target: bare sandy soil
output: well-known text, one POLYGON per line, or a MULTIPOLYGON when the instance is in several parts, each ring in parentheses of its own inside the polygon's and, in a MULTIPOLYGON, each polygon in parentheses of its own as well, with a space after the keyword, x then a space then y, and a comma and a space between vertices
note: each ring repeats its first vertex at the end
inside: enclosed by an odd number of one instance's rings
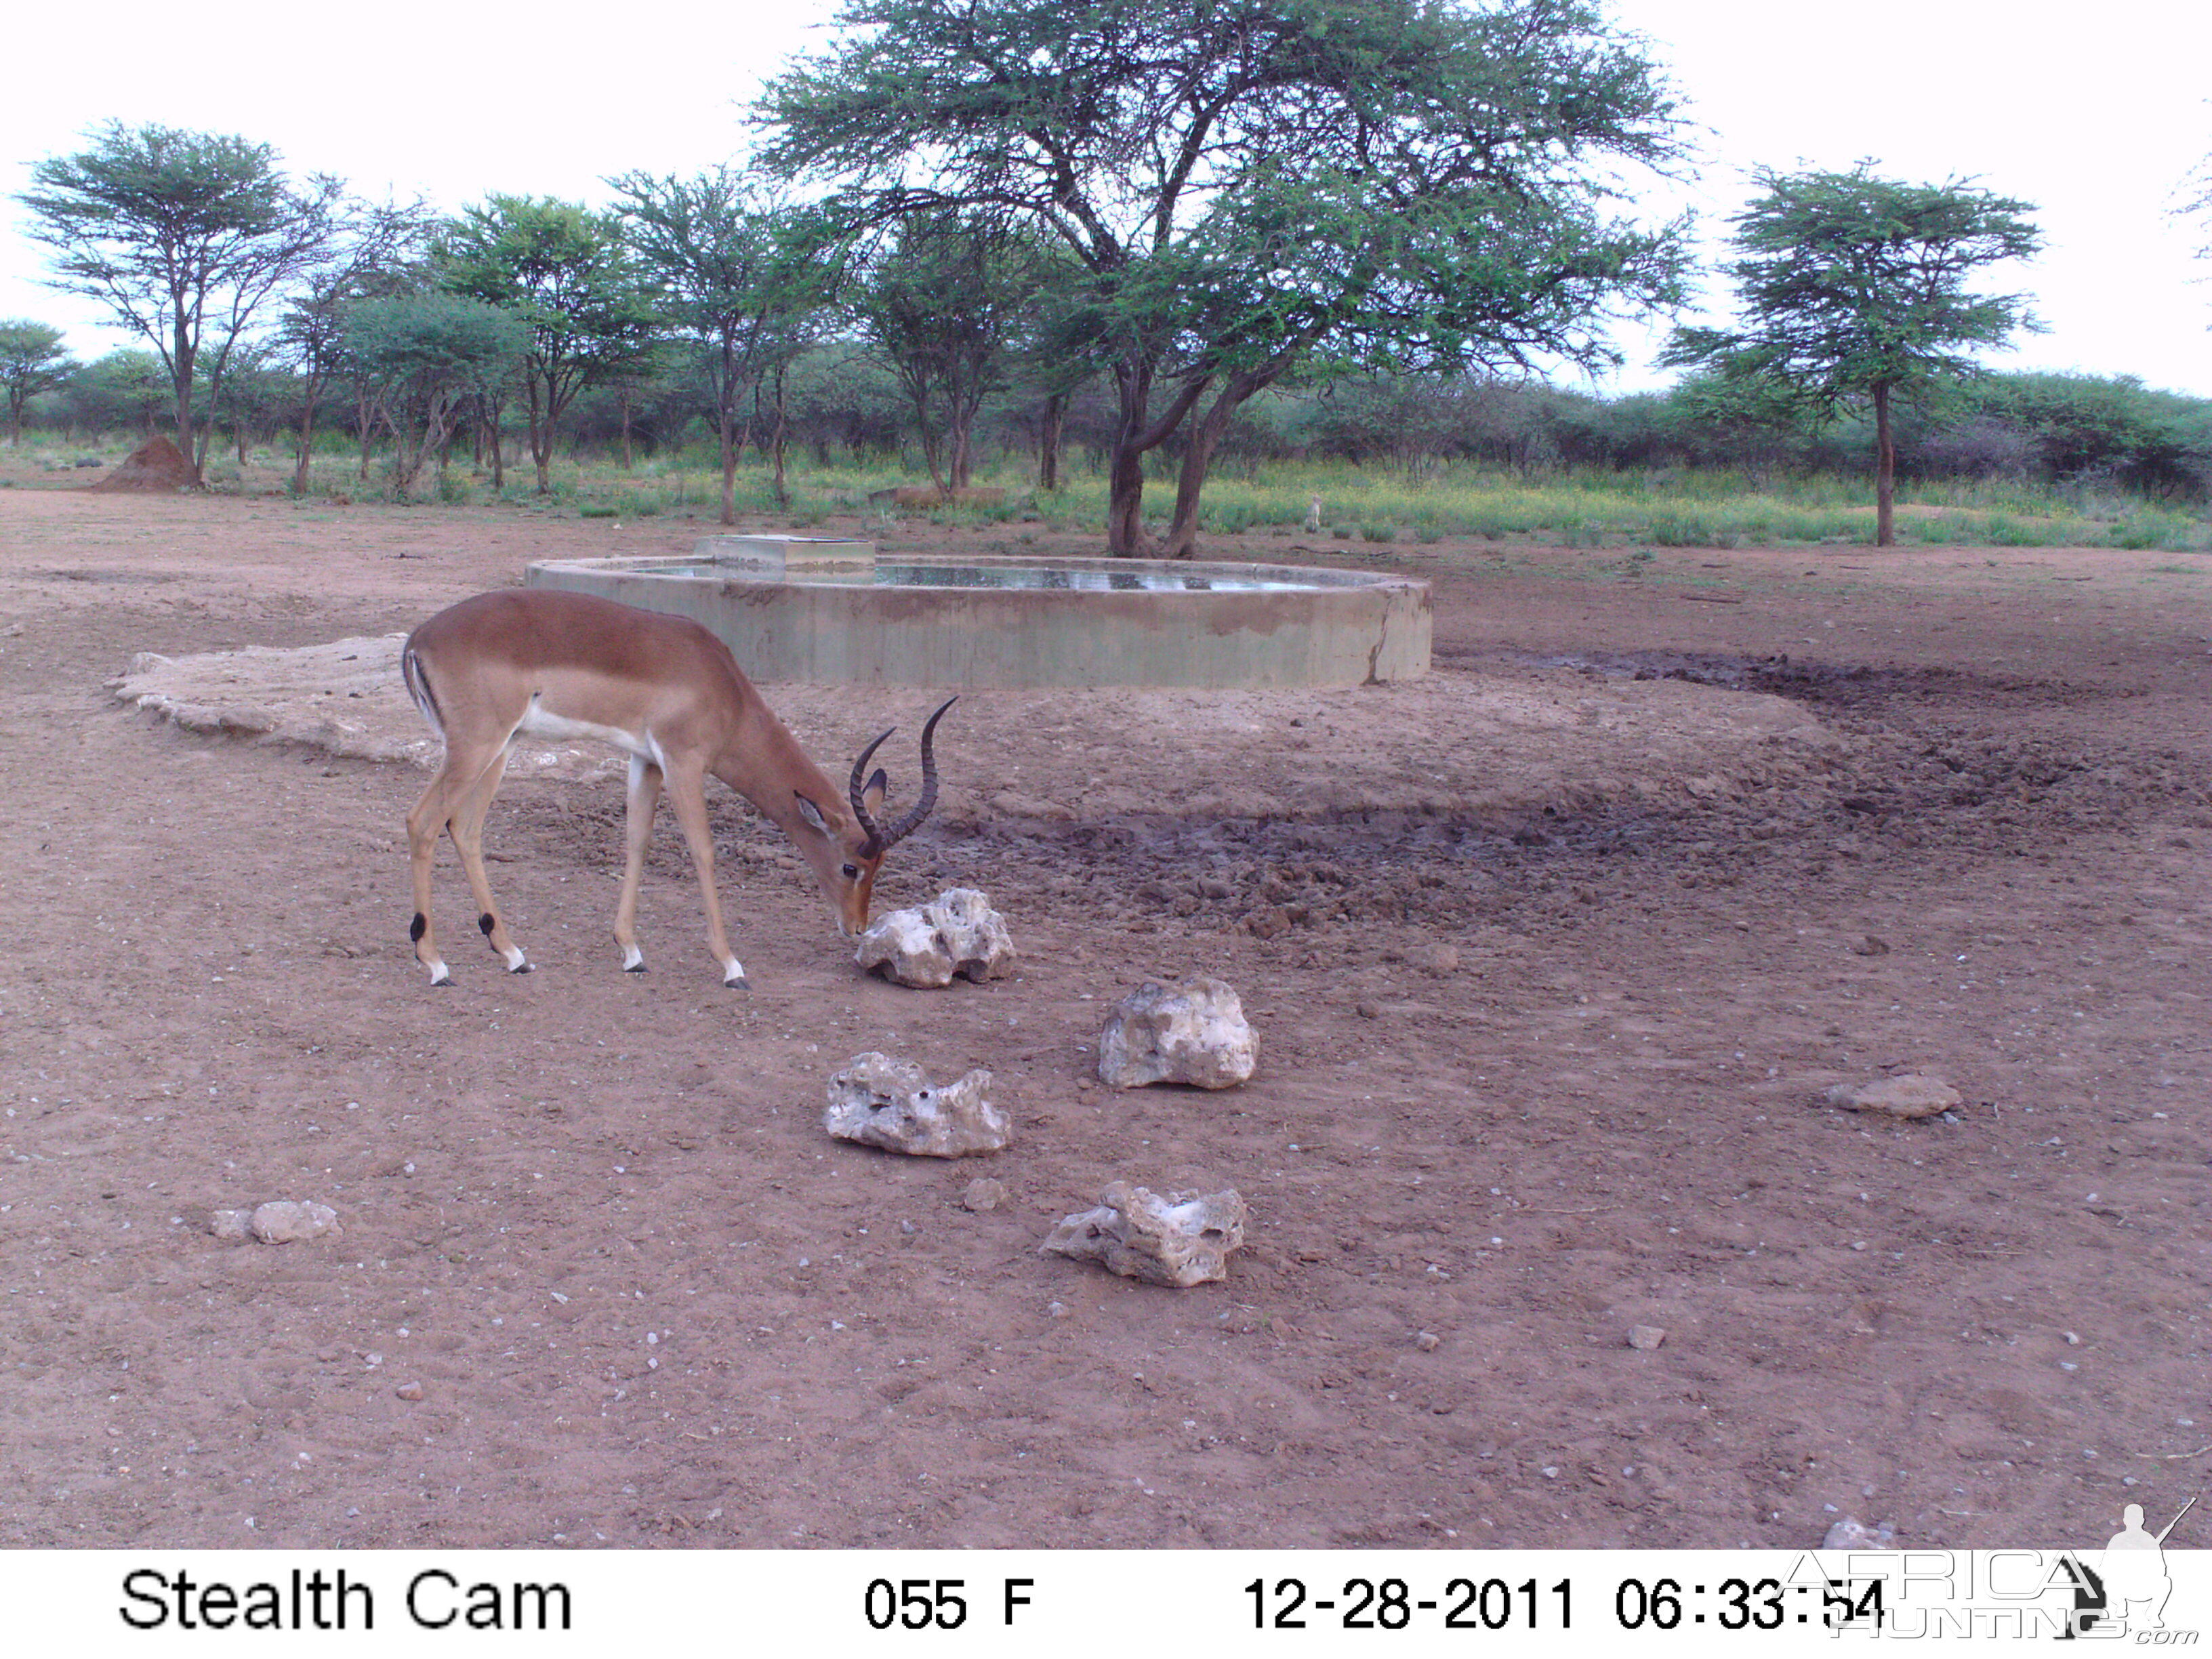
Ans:
MULTIPOLYGON (((860 978, 775 834, 726 793, 715 811, 750 994, 718 985, 680 839, 663 816, 642 913, 650 975, 624 976, 611 941, 621 787, 597 756, 527 757, 492 815, 493 878, 538 973, 510 978, 473 937, 449 852, 439 915, 460 985, 434 993, 409 954, 403 822, 429 754, 387 671, 392 635, 540 556, 684 550, 700 526, 0 489, 0 866, 11 945, 0 964, 1 1543, 51 1545, 1804 1546, 1846 1513, 1931 1545, 2094 1544, 2132 1500, 2160 1527, 2212 1469, 2205 848, 2212 843, 2212 559, 2109 551, 1580 550, 1447 544, 1391 561, 1437 583, 1437 672, 1425 683, 1320 695, 970 693, 944 729, 945 805, 885 870, 884 904, 977 884, 1006 913, 1025 963, 1018 978, 923 994, 860 978), (1109 1091, 1085 1080, 1105 1006, 1142 980, 1206 970, 1237 986, 1261 1033, 1261 1073, 1236 1092, 1109 1091), (1161 1189, 1240 1189, 1256 1221, 1226 1284, 1170 1292, 1036 1254, 1049 1226, 1120 1176, 1161 1189), (818 1127, 827 1074, 867 1048, 995 1075, 1018 1139, 990 1160, 909 1161, 830 1141, 818 1127), (1953 1117, 1905 1124, 1837 1111, 1824 1089, 1905 1070, 1942 1075, 1966 1097, 1953 1117), (334 1205, 343 1236, 273 1249, 210 1237, 210 1212, 283 1196, 334 1205), (959 1201, 979 1173, 1010 1189, 994 1211, 959 1201)), ((779 687, 768 696, 831 771, 885 724, 902 799, 925 694, 779 687)))

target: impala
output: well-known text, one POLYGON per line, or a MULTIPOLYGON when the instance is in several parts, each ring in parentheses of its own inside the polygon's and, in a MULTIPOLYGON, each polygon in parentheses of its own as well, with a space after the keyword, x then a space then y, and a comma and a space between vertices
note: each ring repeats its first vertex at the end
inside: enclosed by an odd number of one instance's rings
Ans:
POLYGON ((915 806, 888 830, 878 827, 886 774, 863 775, 888 730, 865 749, 851 771, 847 805, 762 700, 723 642, 697 623, 583 594, 527 588, 480 594, 442 611, 413 630, 400 657, 406 689, 446 746, 441 768, 408 817, 415 910, 410 937, 434 986, 452 982, 430 920, 432 868, 438 836, 449 831, 474 895, 481 932, 514 974, 532 966, 508 933, 489 886, 482 851, 482 829, 517 738, 603 740, 629 754, 625 869, 614 929, 627 972, 645 968, 634 929, 643 859, 658 799, 665 781, 701 884, 711 947, 728 986, 747 982, 728 942, 719 902, 703 783, 710 773, 739 792, 790 836, 813 871, 844 934, 867 927, 872 884, 884 854, 928 817, 938 791, 932 738, 952 698, 932 714, 921 734, 922 790, 915 806))

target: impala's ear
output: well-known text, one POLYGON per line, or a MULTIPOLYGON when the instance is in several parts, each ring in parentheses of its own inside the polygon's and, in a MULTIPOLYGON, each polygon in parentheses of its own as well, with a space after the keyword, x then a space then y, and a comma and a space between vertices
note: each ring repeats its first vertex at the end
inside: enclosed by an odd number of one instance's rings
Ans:
POLYGON ((826 836, 831 833, 829 826, 819 809, 805 796, 794 791, 800 814, 810 827, 826 836))
POLYGON ((881 811, 887 788, 887 775, 884 769, 879 768, 869 777, 863 792, 863 797, 872 814, 881 811))

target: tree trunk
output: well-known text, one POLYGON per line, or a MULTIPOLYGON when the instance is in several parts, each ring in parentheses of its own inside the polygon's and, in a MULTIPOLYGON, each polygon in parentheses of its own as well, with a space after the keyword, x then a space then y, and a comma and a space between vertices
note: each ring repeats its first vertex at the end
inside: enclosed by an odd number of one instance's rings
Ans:
POLYGON ((775 393, 772 447, 774 495, 779 507, 787 510, 790 503, 786 480, 786 378, 784 366, 779 365, 775 373, 775 393))
POLYGON ((1214 452, 1242 404, 1277 378, 1278 370, 1232 374, 1217 399, 1195 424, 1190 434, 1182 465, 1174 517, 1162 550, 1164 557, 1189 558, 1195 550, 1196 526, 1201 492, 1214 452))
POLYGON ((623 471, 626 474, 634 471, 631 422, 631 396, 628 388, 623 388, 619 394, 623 471))
POLYGON ((310 379, 301 419, 299 443, 291 488, 295 496, 306 494, 309 486, 315 409, 321 388, 319 379, 310 379))
POLYGON ((1115 368, 1119 415, 1109 467, 1107 535, 1109 553, 1115 556, 1141 556, 1150 550, 1143 526, 1142 504, 1143 486, 1142 459, 1146 447, 1141 443, 1152 377, 1149 364, 1122 363, 1115 368))
POLYGON ((963 389, 957 379, 948 382, 948 416, 950 420, 948 472, 951 487, 956 491, 970 486, 974 458, 973 432, 985 392, 979 380, 963 389))
POLYGON ((529 441, 537 475, 538 493, 542 495, 550 495, 550 432, 549 417, 541 415, 538 382, 534 376, 529 379, 529 407, 528 422, 529 441))
POLYGON ((932 421, 929 400, 929 380, 926 375, 904 376, 917 416, 917 428, 922 447, 925 466, 940 496, 949 496, 950 487, 943 463, 943 443, 932 421))
POLYGON ((1142 450, 1117 439, 1109 470, 1109 495, 1107 528, 1109 553, 1114 556, 1144 557, 1151 550, 1142 523, 1142 450))
POLYGON ((374 437, 374 420, 370 395, 365 382, 358 382, 356 386, 356 413, 360 452, 357 477, 360 483, 366 484, 369 478, 371 457, 374 437))
POLYGON ((1878 449, 1876 546, 1887 547, 1894 543, 1893 518, 1894 447, 1890 416, 1889 403, 1890 387, 1887 383, 1877 383, 1873 389, 1878 449))
POLYGON ((975 410, 971 409, 963 413, 956 413, 954 428, 951 435, 950 455, 947 470, 951 489, 956 492, 969 486, 972 474, 972 429, 975 410))
POLYGON ((1038 488, 1042 490, 1056 492, 1060 488, 1060 453, 1066 412, 1066 398, 1065 394, 1054 393, 1047 398, 1040 426, 1038 456, 1038 488))
POLYGON ((193 484, 200 483, 203 458, 196 436, 196 427, 191 410, 191 394, 196 363, 196 348, 183 316, 179 313, 173 323, 172 372, 175 398, 175 416, 178 447, 191 466, 193 484))
POLYGON ((1145 556, 1153 550, 1142 524, 1143 455, 1165 441, 1176 429, 1209 384, 1210 376, 1200 376, 1185 382, 1167 410, 1148 425, 1146 419, 1154 368, 1150 362, 1125 360, 1115 368, 1121 407, 1110 468, 1108 527, 1109 552, 1114 556, 1145 556))
POLYGON ((726 404, 719 412, 720 456, 721 470, 720 488, 720 524, 733 527, 737 520, 734 507, 734 478, 742 438, 737 428, 735 411, 726 404))

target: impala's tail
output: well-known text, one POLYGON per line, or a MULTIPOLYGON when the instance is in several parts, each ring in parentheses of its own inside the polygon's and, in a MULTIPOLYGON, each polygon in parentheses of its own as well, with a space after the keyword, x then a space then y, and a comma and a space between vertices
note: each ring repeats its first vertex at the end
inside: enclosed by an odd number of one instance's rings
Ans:
POLYGON ((433 731, 442 741, 445 736, 441 714, 423 670, 419 656, 410 644, 403 650, 400 665, 404 683, 409 694, 433 731))

